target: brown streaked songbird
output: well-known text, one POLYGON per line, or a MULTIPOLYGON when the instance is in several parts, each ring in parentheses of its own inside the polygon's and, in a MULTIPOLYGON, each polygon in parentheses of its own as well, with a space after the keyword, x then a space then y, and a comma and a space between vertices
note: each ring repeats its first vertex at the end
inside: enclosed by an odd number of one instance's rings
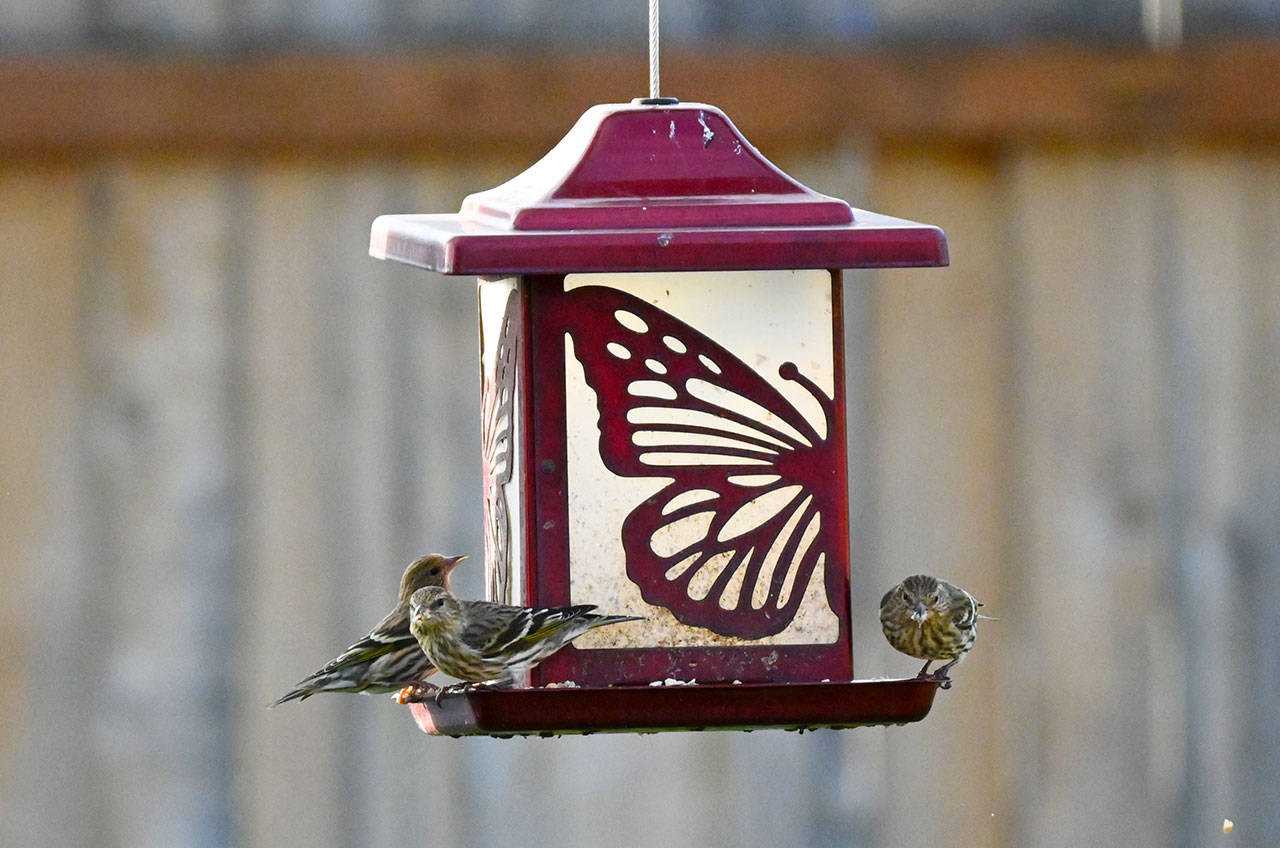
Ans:
POLYGON ((962 588, 928 575, 913 575, 885 593, 880 605, 880 618, 884 634, 892 647, 911 656, 926 660, 918 676, 927 678, 929 666, 936 660, 950 660, 933 674, 930 679, 941 681, 943 688, 950 688, 950 679, 947 673, 972 647, 976 638, 977 620, 997 620, 977 613, 982 604, 962 588))
POLYGON ((302 700, 319 692, 339 692, 372 694, 390 692, 420 683, 436 669, 423 653, 409 628, 409 599, 415 591, 428 586, 448 588, 450 572, 467 556, 447 557, 437 553, 418 558, 408 566, 401 579, 396 606, 366 635, 324 666, 297 684, 295 688, 269 706, 274 707, 291 700, 302 700))
POLYGON ((421 645, 421 650, 439 670, 464 682, 438 691, 436 700, 446 693, 470 688, 475 684, 506 686, 514 684, 518 674, 536 665, 582 634, 597 627, 642 619, 630 616, 594 614, 592 604, 549 608, 531 608, 484 601, 459 601, 445 588, 427 587, 413 593, 410 603, 410 629, 421 645))

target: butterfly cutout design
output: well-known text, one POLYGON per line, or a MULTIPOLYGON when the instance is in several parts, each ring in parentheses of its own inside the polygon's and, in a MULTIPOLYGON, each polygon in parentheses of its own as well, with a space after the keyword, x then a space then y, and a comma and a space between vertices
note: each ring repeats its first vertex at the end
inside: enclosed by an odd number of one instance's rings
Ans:
POLYGON ((505 488, 512 478, 512 458, 518 322, 516 318, 517 294, 514 288, 508 295, 496 343, 492 371, 485 373, 481 407, 485 545, 489 581, 488 598, 499 602, 510 603, 510 521, 505 493, 505 488))
MULTIPOLYGON (((668 609, 681 622, 739 638, 760 639, 781 632, 792 621, 816 569, 825 562, 828 574, 838 565, 831 497, 833 477, 843 472, 832 442, 834 402, 790 361, 779 367, 778 376, 805 388, 822 412, 816 427, 781 391, 740 359, 687 323, 631 294, 603 286, 583 286, 567 293, 577 304, 568 332, 588 385, 598 396, 600 458, 607 469, 618 476, 670 481, 664 488, 632 509, 621 526, 627 573, 648 603, 668 609)), ((841 608, 831 596, 833 583, 828 579, 827 598, 833 610, 841 608)))

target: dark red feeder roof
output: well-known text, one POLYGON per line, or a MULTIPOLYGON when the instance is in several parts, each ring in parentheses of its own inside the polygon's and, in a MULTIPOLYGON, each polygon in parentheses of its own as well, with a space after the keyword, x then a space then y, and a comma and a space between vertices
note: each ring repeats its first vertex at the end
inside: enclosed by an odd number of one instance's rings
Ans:
POLYGON ((939 228, 861 210, 803 186, 767 161, 716 107, 696 103, 653 105, 604 104, 589 109, 554 149, 522 174, 495 188, 467 197, 459 214, 385 215, 374 220, 369 253, 448 274, 470 275, 679 270, 722 270, 935 266, 947 264, 946 237, 939 228))

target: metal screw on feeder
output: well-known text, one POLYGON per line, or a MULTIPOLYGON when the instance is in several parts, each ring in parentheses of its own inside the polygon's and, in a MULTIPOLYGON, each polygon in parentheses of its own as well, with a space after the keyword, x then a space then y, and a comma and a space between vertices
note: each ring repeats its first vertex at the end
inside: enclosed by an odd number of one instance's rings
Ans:
MULTIPOLYGON (((615 730, 845 726, 916 721, 928 713, 938 683, 931 680, 853 680, 846 460, 841 268, 946 265, 946 240, 938 228, 860 210, 801 185, 764 158, 717 108, 659 95, 657 1, 650 0, 650 98, 591 107, 549 153, 514 180, 466 198, 458 214, 388 215, 373 222, 370 254, 449 274, 479 276, 486 562, 490 600, 537 606, 588 603, 645 620, 593 631, 533 669, 524 688, 474 693, 411 707, 424 731, 451 734, 548 734, 615 730)), ((877 615, 874 598, 857 607, 877 615)))

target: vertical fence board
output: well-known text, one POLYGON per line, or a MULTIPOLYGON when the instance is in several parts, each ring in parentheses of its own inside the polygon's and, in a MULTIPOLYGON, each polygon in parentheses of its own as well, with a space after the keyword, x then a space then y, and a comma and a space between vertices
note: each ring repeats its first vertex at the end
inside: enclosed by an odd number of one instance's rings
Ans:
MULTIPOLYGON (((0 655, 0 842, 12 844, 41 817, 35 808, 43 797, 53 805, 92 798, 89 775, 75 768, 75 746, 84 729, 75 722, 76 708, 70 701, 51 702, 57 692, 82 684, 73 669, 80 648, 64 621, 45 617, 54 610, 80 609, 75 599, 84 593, 77 573, 75 529, 67 514, 74 495, 74 462, 70 461, 76 408, 79 254, 74 247, 83 235, 84 178, 73 170, 0 171, 0 255, 5 258, 0 274, 0 393, 8 413, 0 417, 0 613, 0 642, 7 647, 0 655)), ((55 837, 69 840, 90 835, 90 816, 79 822, 66 822, 51 828, 55 837)))
MULTIPOLYGON (((946 229, 954 256, 951 268, 880 272, 875 283, 876 355, 871 412, 874 423, 877 556, 870 573, 875 581, 855 599, 855 615, 862 623, 860 676, 911 676, 920 662, 891 650, 878 629, 878 602, 884 591, 909 574, 930 573, 965 586, 1005 619, 1000 579, 1001 539, 999 473, 1003 461, 999 437, 1002 276, 998 209, 988 170, 966 161, 897 159, 891 156, 875 163, 873 208, 935 223, 946 229)), ((992 760, 999 747, 998 714, 989 693, 1003 677, 997 670, 1008 633, 998 624, 985 628, 974 654, 955 670, 955 688, 940 693, 927 723, 888 733, 885 751, 888 767, 879 834, 885 845, 934 845, 946 843, 958 827, 977 844, 994 843, 1003 819, 992 816, 1001 806, 990 783, 972 781, 968 770, 947 765, 992 760), (934 816, 915 815, 916 787, 928 783, 932 800, 943 805, 934 816)))
POLYGON ((6 258, 0 304, 0 389, 24 405, 0 427, 0 633, 11 648, 0 661, 0 837, 44 825, 51 844, 385 844, 407 835, 458 846, 559 839, 563 844, 950 844, 958 832, 975 845, 1201 844, 1227 815, 1247 834, 1275 808, 1276 710, 1268 683, 1280 670, 1272 622, 1280 597, 1280 187, 1274 156, 1245 151, 1014 151, 991 157, 813 155, 785 165, 814 188, 947 228, 955 264, 948 270, 888 271, 847 276, 858 676, 913 674, 916 664, 882 642, 875 605, 886 587, 918 570, 953 578, 979 595, 996 616, 923 725, 798 737, 777 732, 517 741, 426 739, 389 699, 324 696, 268 712, 263 706, 359 635, 385 611, 404 563, 427 550, 473 554, 457 575, 462 595, 482 591, 475 283, 367 259, 368 223, 375 213, 454 210, 463 194, 506 180, 526 163, 218 163, 199 159, 0 174, 0 246, 6 258))
MULTIPOLYGON (((51 460, 62 448, 70 398, 65 392, 49 391, 50 386, 66 385, 75 350, 75 254, 64 247, 76 229, 79 181, 66 171, 25 174, 0 171, 0 252, 7 258, 0 284, 0 393, 12 405, 0 429, 0 517, 0 539, 5 547, 0 562, 0 642, 10 647, 0 657, 0 751, 13 752, 19 739, 14 716, 25 710, 27 674, 40 654, 32 634, 38 621, 23 599, 35 578, 30 565, 40 561, 54 504, 49 501, 51 460)), ((0 781, 8 782, 12 763, 6 759, 0 767, 0 781)))
POLYGON ((340 744, 344 703, 329 695, 268 712, 261 707, 349 643, 336 633, 331 619, 344 605, 333 575, 342 554, 331 549, 335 538, 326 525, 325 497, 338 480, 325 479, 326 461, 342 461, 323 454, 329 422, 321 395, 326 388, 316 355, 323 325, 316 276, 319 266, 308 209, 320 203, 322 176, 298 166, 266 167, 248 176, 249 218, 246 270, 249 332, 247 362, 250 391, 251 468, 248 495, 255 520, 251 541, 245 623, 241 630, 239 652, 246 671, 241 682, 242 713, 237 760, 242 833, 250 844, 295 845, 352 842, 351 800, 345 796, 340 744))
POLYGON ((33 614, 57 629, 35 628, 48 648, 37 680, 57 681, 60 692, 44 694, 36 731, 50 737, 29 749, 36 772, 50 770, 51 783, 36 782, 24 813, 50 823, 51 837, 140 846, 227 840, 230 823, 223 754, 228 739, 216 705, 227 684, 223 641, 227 538, 231 531, 223 387, 226 328, 219 298, 225 233, 217 214, 220 181, 209 169, 134 168, 123 165, 98 171, 75 218, 83 229, 58 247, 83 261, 79 277, 74 388, 78 403, 66 452, 71 490, 56 520, 58 558, 47 572, 54 596, 39 595, 33 614))
POLYGON ((0 21, 5 22, 0 34, 0 43, 57 43, 72 40, 83 33, 85 25, 82 4, 69 0, 52 0, 40 3, 30 3, 23 0, 0 0, 0 21))
POLYGON ((1166 663, 1178 664, 1177 625, 1162 600, 1169 584, 1159 574, 1166 564, 1159 493, 1168 480, 1159 470, 1167 461, 1167 448, 1153 407, 1162 403, 1158 378, 1159 343, 1154 330, 1157 245, 1153 203, 1155 173, 1148 161, 1048 154, 1022 157, 1013 176, 1012 199, 1021 223, 1018 243, 1023 256, 1018 335, 1020 485, 1026 502, 1023 534, 1029 592, 1022 613, 1035 622, 1018 662, 1037 671, 1020 706, 1028 720, 1016 730, 1031 757, 1021 766, 1021 839, 1046 845, 1126 839, 1135 844, 1159 844, 1172 837, 1167 816, 1176 787, 1159 785, 1160 776, 1180 767, 1186 703, 1166 663))
POLYGON ((1239 589, 1235 653, 1246 670, 1247 688, 1233 680, 1242 717, 1236 750, 1237 779, 1240 783, 1240 819, 1242 823, 1267 821, 1280 806, 1280 783, 1272 778, 1280 772, 1280 707, 1268 682, 1280 675, 1280 641, 1275 638, 1275 611, 1280 608, 1280 290, 1275 269, 1280 268, 1280 163, 1274 153, 1243 163, 1242 205, 1246 212, 1245 254, 1248 259, 1243 274, 1246 337, 1243 350, 1242 447, 1244 462, 1238 488, 1239 503, 1231 525, 1233 561, 1239 589))
POLYGON ((1197 845, 1210 839, 1228 810, 1236 809, 1240 792, 1234 776, 1243 707, 1233 683, 1248 679, 1248 668, 1236 644, 1241 589, 1232 561, 1230 534, 1232 518, 1245 496, 1239 485, 1253 459, 1244 454, 1244 411, 1247 310, 1246 268, 1247 208, 1241 201, 1246 175, 1238 162, 1216 156, 1186 154, 1169 157, 1165 165, 1166 189, 1160 194, 1167 231, 1161 249, 1169 253, 1165 285, 1170 287, 1169 349, 1172 410, 1170 414, 1173 454, 1173 536, 1178 540, 1184 640, 1188 643, 1189 734, 1191 779, 1184 844, 1197 845))
POLYGON ((230 332, 223 297, 227 244, 226 186, 219 170, 163 166, 114 169, 107 182, 114 222, 99 248, 104 254, 102 282, 113 290, 94 355, 106 384, 96 387, 94 451, 115 485, 107 488, 104 521, 116 529, 108 535, 115 547, 101 612, 117 629, 98 719, 113 762, 108 774, 119 816, 115 828, 123 845, 226 842, 231 828, 226 767, 229 732, 220 702, 229 685, 228 627, 234 622, 228 596, 230 539, 238 530, 229 496, 237 470, 230 463, 226 375, 230 332))

